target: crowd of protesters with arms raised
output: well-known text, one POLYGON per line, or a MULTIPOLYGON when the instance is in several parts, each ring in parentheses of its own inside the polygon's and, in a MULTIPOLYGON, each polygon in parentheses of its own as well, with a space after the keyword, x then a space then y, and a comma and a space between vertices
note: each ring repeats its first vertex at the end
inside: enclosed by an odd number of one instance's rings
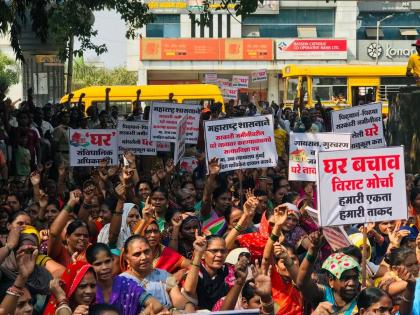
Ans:
MULTIPOLYGON (((78 108, 49 104, 38 108, 31 100, 14 104, 2 94, 0 102, 0 188, 0 314, 37 314, 54 315, 121 314, 125 315, 194 313, 200 310, 217 311, 259 309, 262 314, 296 315, 301 314, 327 315, 332 314, 420 314, 420 287, 417 283, 420 257, 419 215, 420 211, 420 175, 406 174, 406 188, 409 204, 401 204, 401 211, 408 211, 410 220, 373 223, 367 224, 367 261, 370 271, 365 288, 361 283, 361 271, 363 239, 362 226, 345 226, 355 244, 333 251, 318 227, 306 213, 305 206, 317 208, 316 185, 312 182, 287 181, 287 149, 281 149, 277 167, 265 169, 249 169, 222 173, 217 159, 206 161, 201 133, 197 146, 188 149, 197 157, 198 165, 191 173, 174 165, 168 154, 160 154, 152 160, 125 151, 126 165, 111 165, 105 160, 97 167, 69 167, 69 128, 114 128, 118 120, 118 108, 112 107, 100 112, 92 106, 86 113, 78 108)), ((276 104, 235 105, 231 102, 224 107, 217 103, 203 109, 200 121, 266 114, 272 114, 275 122, 274 135, 286 139, 289 132, 331 132, 330 111, 319 103, 312 109, 286 109, 276 104)), ((148 109, 135 106, 133 113, 123 119, 132 120, 148 120, 148 109)))

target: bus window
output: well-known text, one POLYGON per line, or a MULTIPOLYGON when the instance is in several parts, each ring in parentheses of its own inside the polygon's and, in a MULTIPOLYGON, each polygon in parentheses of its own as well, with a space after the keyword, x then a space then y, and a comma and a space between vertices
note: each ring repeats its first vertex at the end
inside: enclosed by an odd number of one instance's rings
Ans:
POLYGON ((312 98, 315 102, 317 96, 321 97, 321 101, 329 101, 342 102, 346 102, 347 94, 347 79, 344 77, 312 77, 312 98))
POLYGON ((352 106, 356 106, 370 103, 375 102, 377 88, 374 86, 352 86, 352 102, 353 100, 352 106))
MULTIPOLYGON (((118 115, 120 116, 124 116, 132 112, 132 103, 129 101, 110 101, 110 105, 111 107, 116 106, 118 109, 118 115)), ((103 110, 105 110, 105 103, 104 101, 100 101, 98 102, 92 102, 92 106, 96 106, 98 110, 98 112, 101 112, 103 110)))
POLYGON ((381 101, 388 101, 389 97, 398 93, 400 88, 406 86, 410 84, 412 79, 411 78, 403 77, 382 77, 380 78, 379 99, 381 101))
POLYGON ((287 91, 287 100, 292 100, 292 101, 297 97, 298 87, 298 79, 296 78, 288 78, 287 91))

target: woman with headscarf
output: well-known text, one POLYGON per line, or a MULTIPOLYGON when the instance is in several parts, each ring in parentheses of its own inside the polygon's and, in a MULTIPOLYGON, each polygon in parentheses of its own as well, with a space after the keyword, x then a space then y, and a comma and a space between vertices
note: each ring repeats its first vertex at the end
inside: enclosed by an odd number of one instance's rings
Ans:
MULTIPOLYGON (((16 257, 16 252, 23 246, 31 246, 35 248, 39 247, 39 233, 33 226, 27 226, 23 229, 14 231, 9 234, 9 239, 10 241, 8 246, 12 247, 8 255, 0 265, 1 278, 0 285, 0 291, 5 293, 5 289, 18 277, 18 271, 19 269, 16 257), (20 230, 19 240, 15 247, 15 245, 10 238, 12 233, 19 233, 20 230)), ((49 293, 49 282, 52 278, 50 273, 46 268, 42 268, 52 259, 44 255, 37 255, 35 268, 27 280, 26 285, 33 296, 37 294, 45 295, 49 293)), ((51 263, 58 265, 52 261, 51 263)))
POLYGON ((63 290, 55 289, 53 294, 50 298, 44 311, 43 315, 55 315, 57 310, 63 307, 69 307, 73 313, 81 313, 80 310, 87 308, 95 301, 96 293, 96 276, 92 266, 85 262, 81 261, 77 261, 71 264, 70 264, 62 275, 60 279, 64 285, 63 290))
POLYGON ((125 241, 132 235, 135 228, 137 224, 140 219, 140 214, 137 206, 133 203, 123 203, 119 200, 111 222, 105 225, 100 232, 97 241, 103 243, 108 244, 112 248, 116 248, 121 249, 123 246, 125 241))

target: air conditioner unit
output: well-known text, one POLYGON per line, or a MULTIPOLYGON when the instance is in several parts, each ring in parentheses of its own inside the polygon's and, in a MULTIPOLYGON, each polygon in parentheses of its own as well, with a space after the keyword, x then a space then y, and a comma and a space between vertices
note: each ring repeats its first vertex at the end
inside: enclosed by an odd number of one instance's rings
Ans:
POLYGON ((259 31, 254 31, 249 33, 248 32, 247 37, 260 37, 260 35, 259 31))

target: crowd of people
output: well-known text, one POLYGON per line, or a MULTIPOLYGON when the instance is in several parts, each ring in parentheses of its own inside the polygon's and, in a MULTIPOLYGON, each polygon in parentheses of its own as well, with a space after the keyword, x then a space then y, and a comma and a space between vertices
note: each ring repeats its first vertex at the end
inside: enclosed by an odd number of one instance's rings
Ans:
MULTIPOLYGON (((249 309, 258 309, 261 314, 297 315, 302 314, 324 315, 333 314, 420 314, 420 287, 417 283, 420 257, 420 220, 420 175, 406 174, 406 189, 409 205, 401 204, 401 211, 408 210, 409 220, 372 223, 366 225, 368 239, 364 248, 362 225, 344 226, 353 244, 343 248, 332 248, 317 225, 307 213, 306 206, 317 208, 316 184, 312 182, 288 181, 287 135, 290 131, 301 132, 331 131, 330 110, 319 104, 313 109, 292 108, 286 109, 273 103, 268 106, 226 104, 224 111, 221 104, 214 104, 202 110, 201 121, 272 113, 275 123, 275 133, 279 161, 277 167, 220 172, 218 160, 205 161, 202 125, 197 145, 186 150, 197 158, 197 167, 191 172, 174 165, 169 153, 159 153, 157 157, 136 156, 131 152, 124 152, 122 165, 109 165, 106 159, 97 167, 69 167, 68 128, 114 128, 118 121, 118 108, 110 107, 100 112, 92 106, 85 112, 79 107, 35 106, 31 100, 15 105, 3 95, 0 99, 0 173, 1 177, 0 214, 0 314, 56 314, 60 315, 115 314, 125 315, 194 313, 200 310, 240 312, 249 309), (367 261, 367 284, 361 286, 362 250, 367 261)), ((135 104, 133 111, 125 120, 148 120, 148 111, 135 104)))

